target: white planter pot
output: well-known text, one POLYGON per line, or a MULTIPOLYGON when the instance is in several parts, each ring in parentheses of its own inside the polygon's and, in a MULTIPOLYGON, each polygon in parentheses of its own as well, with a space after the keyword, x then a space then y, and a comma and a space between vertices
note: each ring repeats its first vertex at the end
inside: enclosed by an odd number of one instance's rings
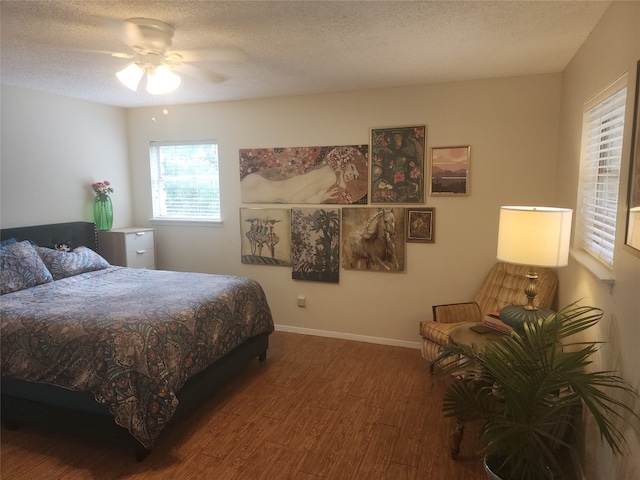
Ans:
MULTIPOLYGON (((518 480, 516 479, 502 478, 493 471, 489 465, 492 464, 490 457, 488 463, 487 459, 488 460, 486 455, 483 460, 483 464, 488 480, 518 480)), ((547 467, 546 469, 548 473, 547 477, 549 480, 553 480, 553 474, 551 470, 547 467)))
POLYGON ((485 456, 483 460, 483 463, 484 469, 487 475, 488 480, 503 480, 503 479, 493 472, 487 463, 487 457, 485 456))

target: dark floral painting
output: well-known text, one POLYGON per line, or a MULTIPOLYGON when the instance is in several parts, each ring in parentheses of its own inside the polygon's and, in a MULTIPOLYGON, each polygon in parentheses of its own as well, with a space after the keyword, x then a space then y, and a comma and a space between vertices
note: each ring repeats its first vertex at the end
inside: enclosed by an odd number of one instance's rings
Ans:
POLYGON ((345 207, 341 209, 342 215, 342 264, 345 269, 384 271, 390 272, 399 271, 404 271, 405 259, 405 208, 386 207, 368 208, 345 207))
POLYGON ((368 145, 353 145, 347 146, 269 148, 239 149, 241 201, 245 203, 334 204, 366 204, 368 191, 368 145))
POLYGON ((426 126, 412 126, 408 127, 371 129, 371 203, 425 203, 425 158, 426 126))
POLYGON ((303 280, 338 283, 339 279, 340 245, 340 213, 338 209, 293 208, 291 212, 292 218, 291 240, 292 250, 292 261, 293 267, 292 278, 296 280, 303 280))
POLYGON ((290 230, 291 226, 290 209, 257 209, 241 208, 240 213, 241 241, 241 263, 283 266, 291 266, 291 255, 290 230))

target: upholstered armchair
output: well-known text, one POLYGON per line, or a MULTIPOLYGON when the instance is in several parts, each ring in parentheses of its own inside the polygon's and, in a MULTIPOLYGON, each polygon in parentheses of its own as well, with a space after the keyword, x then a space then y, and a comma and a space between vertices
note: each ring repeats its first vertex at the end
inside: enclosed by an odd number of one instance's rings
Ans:
MULTIPOLYGON (((430 364, 430 371, 434 372, 432 363, 437 357, 441 347, 448 343, 450 331, 461 322, 481 322, 485 316, 502 308, 509 305, 526 305, 527 297, 524 291, 529 282, 527 275, 530 271, 530 267, 500 262, 493 266, 473 300, 469 302, 433 306, 433 321, 420 321, 420 334, 422 338, 422 355, 430 364)), ((537 292, 535 299, 535 305, 540 308, 550 308, 556 294, 558 279, 555 270, 537 267, 536 271, 538 275, 537 292)))

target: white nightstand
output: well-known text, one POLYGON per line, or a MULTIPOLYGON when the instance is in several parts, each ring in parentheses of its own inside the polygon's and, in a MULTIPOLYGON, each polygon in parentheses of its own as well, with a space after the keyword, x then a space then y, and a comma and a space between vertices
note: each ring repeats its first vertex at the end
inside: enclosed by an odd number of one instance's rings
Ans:
POLYGON ((124 228, 114 229, 107 231, 98 231, 98 242, 99 252, 110 264, 134 268, 138 268, 155 269, 154 228, 132 228, 124 228))

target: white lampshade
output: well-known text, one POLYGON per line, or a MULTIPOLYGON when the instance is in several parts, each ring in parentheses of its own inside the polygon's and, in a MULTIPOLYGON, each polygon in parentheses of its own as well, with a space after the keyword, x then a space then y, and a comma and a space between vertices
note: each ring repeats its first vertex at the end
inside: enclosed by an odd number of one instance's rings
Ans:
POLYGON ((181 82, 181 78, 176 74, 171 71, 166 65, 161 65, 156 67, 153 72, 149 72, 147 76, 147 91, 151 94, 157 95, 171 92, 178 88, 181 82))
POLYGON ((567 265, 570 244, 572 209, 546 207, 518 206, 502 206, 500 212, 497 258, 502 261, 516 264, 545 267, 558 267, 567 265))
POLYGON ((130 64, 124 69, 116 73, 117 78, 126 86, 131 90, 136 91, 143 75, 144 71, 142 67, 136 63, 130 64))

